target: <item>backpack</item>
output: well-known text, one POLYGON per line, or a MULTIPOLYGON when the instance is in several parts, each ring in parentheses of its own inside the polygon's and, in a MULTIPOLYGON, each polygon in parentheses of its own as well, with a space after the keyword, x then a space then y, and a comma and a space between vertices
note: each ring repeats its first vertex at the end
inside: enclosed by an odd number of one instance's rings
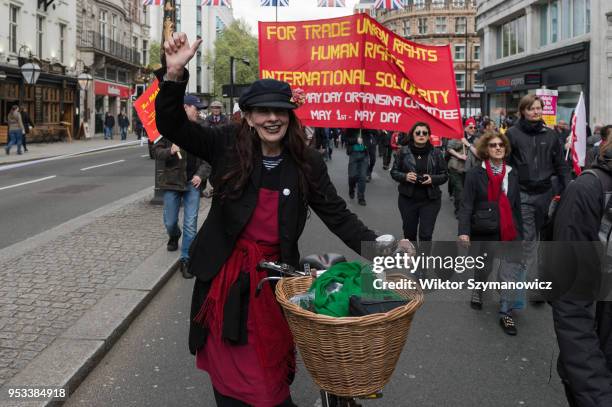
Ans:
MULTIPOLYGON (((610 199, 612 196, 612 176, 609 175, 598 169, 589 169, 582 172, 582 174, 590 174, 594 176, 599 180, 602 187, 603 195, 603 205, 604 209, 599 231, 599 238, 601 242, 607 243, 610 239, 612 232, 612 200, 610 199)), ((559 201, 552 201, 549 207, 547 217, 543 227, 540 232, 540 240, 545 241, 553 241, 554 225, 559 201)))

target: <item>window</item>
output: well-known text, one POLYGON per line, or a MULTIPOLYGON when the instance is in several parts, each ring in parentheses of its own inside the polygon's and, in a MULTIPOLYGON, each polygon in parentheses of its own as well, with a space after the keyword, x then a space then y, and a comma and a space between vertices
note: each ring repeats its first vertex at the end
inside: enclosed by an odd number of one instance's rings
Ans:
POLYGON ((419 9, 423 9, 425 6, 425 0, 414 0, 414 4, 415 8, 419 9))
POLYGON ((445 0, 432 0, 432 7, 437 9, 444 8, 445 4, 444 3, 445 0))
POLYGON ((99 20, 99 32, 101 40, 101 47, 103 50, 107 50, 107 40, 108 32, 107 21, 108 15, 107 11, 102 10, 100 11, 99 20))
POLYGON ((540 39, 540 45, 544 46, 549 44, 553 44, 561 40, 576 37, 590 32, 591 18, 591 0, 547 0, 539 7, 540 39))
POLYGON ((453 7, 458 8, 464 8, 465 6, 465 0, 452 0, 452 3, 453 7))
POLYGON ((454 48, 454 60, 457 61, 464 61, 466 56, 465 49, 465 45, 461 44, 463 45, 455 45, 454 48))
POLYGON ((427 34, 427 18, 421 17, 419 18, 418 19, 418 33, 422 35, 425 34, 427 34))
POLYGON ((116 42, 117 40, 118 20, 118 16, 115 14, 112 15, 111 32, 111 37, 110 35, 111 40, 116 42))
POLYGON ((467 18, 465 17, 459 17, 455 18, 455 30, 457 34, 465 34, 467 29, 467 18))
POLYGON ((525 51, 526 33, 526 19, 524 15, 518 18, 504 24, 497 29, 497 58, 503 58, 521 53, 525 51))
POLYGON ((114 82, 117 81, 117 70, 115 67, 111 67, 107 66, 106 69, 106 79, 110 80, 114 82))
POLYGON ((480 45, 474 45, 474 61, 479 61, 480 59, 480 45))
POLYGON ((44 33, 44 16, 39 16, 38 14, 37 19, 37 23, 36 27, 37 31, 37 38, 36 36, 37 44, 37 53, 38 57, 42 59, 43 57, 43 49, 44 43, 43 39, 44 33))
POLYGON ((436 33, 439 34, 447 33, 447 21, 446 17, 436 17, 436 33))
POLYGON ((9 52, 17 53, 17 36, 18 20, 19 8, 13 5, 10 5, 9 16, 9 52))
POLYGON ((404 20, 403 23, 403 33, 404 37, 409 37, 411 34, 411 27, 410 20, 404 20))
POLYGON ((59 46, 59 58, 61 63, 64 63, 65 59, 65 43, 66 25, 64 24, 59 24, 59 37, 60 41, 59 46))
POLYGON ((196 5, 196 34, 198 37, 202 37, 202 17, 201 6, 198 2, 196 5))
POLYGON ((464 90, 466 85, 465 78, 466 80, 466 74, 464 73, 455 73, 456 86, 458 90, 464 90))
POLYGON ((148 57, 147 52, 148 54, 148 42, 147 40, 143 40, 142 51, 142 65, 146 65, 145 66, 149 64, 148 57))
POLYGON ((139 42, 138 38, 135 36, 133 36, 132 45, 133 50, 136 51, 138 50, 138 46, 139 42))
POLYGON ((127 72, 124 70, 118 70, 118 82, 125 83, 127 83, 127 72))
POLYGON ((217 37, 221 35, 226 26, 222 19, 217 16, 216 15, 215 22, 216 20, 216 25, 215 30, 216 28, 216 33, 217 37))
POLYGON ((180 0, 176 0, 175 8, 176 24, 176 30, 177 32, 181 32, 181 16, 182 18, 181 11, 181 4, 180 0))

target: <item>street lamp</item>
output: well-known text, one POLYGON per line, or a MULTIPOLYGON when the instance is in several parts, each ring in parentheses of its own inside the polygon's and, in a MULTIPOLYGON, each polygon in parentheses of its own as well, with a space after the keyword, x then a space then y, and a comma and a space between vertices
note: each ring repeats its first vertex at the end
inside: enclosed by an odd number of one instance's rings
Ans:
POLYGON ((234 94, 235 71, 235 67, 234 63, 235 59, 237 59, 244 63, 245 65, 250 66, 250 61, 247 57, 238 58, 231 56, 230 57, 230 112, 233 108, 234 100, 233 102, 234 94))
POLYGON ((21 72, 23 77, 25 81, 28 85, 35 85, 40 75, 41 69, 39 65, 35 63, 30 62, 21 66, 21 72))
POLYGON ((93 79, 93 78, 89 73, 83 72, 84 73, 79 74, 77 78, 79 85, 81 90, 86 91, 87 91, 89 84, 93 79))

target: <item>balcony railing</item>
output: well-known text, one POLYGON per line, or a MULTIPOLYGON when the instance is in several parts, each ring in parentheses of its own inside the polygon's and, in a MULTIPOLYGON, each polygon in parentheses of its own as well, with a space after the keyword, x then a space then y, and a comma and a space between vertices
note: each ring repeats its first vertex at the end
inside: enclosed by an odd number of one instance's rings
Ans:
POLYGON ((141 65, 141 53, 136 49, 125 46, 95 31, 86 31, 80 41, 80 47, 85 48, 92 48, 110 55, 118 59, 131 64, 139 66, 141 65))

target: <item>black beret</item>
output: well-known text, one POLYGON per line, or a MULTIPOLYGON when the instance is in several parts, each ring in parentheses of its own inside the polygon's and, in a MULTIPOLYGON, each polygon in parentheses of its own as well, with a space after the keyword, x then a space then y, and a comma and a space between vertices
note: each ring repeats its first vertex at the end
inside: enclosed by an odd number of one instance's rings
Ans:
POLYGON ((272 79, 261 79, 256 81, 247 88, 239 99, 240 110, 247 111, 254 107, 264 107, 277 108, 294 109, 298 106, 291 101, 293 96, 290 85, 288 83, 272 79))

